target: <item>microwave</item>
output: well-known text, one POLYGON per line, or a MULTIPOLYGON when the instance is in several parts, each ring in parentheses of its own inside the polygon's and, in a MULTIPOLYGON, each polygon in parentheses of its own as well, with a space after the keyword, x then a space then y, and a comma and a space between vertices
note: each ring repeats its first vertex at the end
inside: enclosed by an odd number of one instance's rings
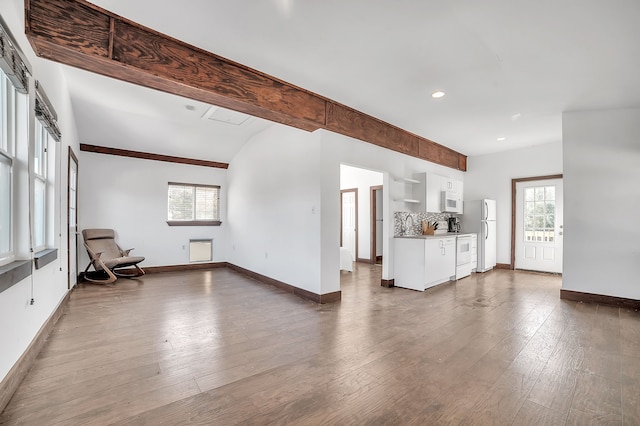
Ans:
POLYGON ((443 212, 458 213, 462 213, 462 200, 460 196, 457 192, 453 191, 442 191, 442 198, 441 209, 443 212))

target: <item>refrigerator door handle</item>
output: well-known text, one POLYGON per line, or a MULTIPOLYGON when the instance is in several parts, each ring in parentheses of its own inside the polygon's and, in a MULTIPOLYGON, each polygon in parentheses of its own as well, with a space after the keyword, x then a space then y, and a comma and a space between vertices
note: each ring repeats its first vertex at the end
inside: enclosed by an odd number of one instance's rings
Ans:
POLYGON ((484 220, 488 220, 488 204, 485 200, 484 202, 485 210, 485 215, 484 220))
POLYGON ((488 233, 489 229, 488 224, 487 222, 484 222, 485 228, 486 229, 485 234, 485 240, 489 239, 488 238, 488 233))

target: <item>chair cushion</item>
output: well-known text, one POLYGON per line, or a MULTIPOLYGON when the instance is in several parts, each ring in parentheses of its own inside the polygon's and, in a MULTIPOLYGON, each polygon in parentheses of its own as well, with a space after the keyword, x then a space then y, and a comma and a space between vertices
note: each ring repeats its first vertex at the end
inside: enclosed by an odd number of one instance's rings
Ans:
POLYGON ((83 237, 85 241, 89 240, 106 238, 115 239, 115 233, 113 229, 86 229, 82 231, 83 237))
POLYGON ((105 260, 103 261, 106 266, 111 269, 122 267, 131 266, 144 261, 145 257, 137 256, 130 256, 126 257, 119 257, 111 259, 105 260))

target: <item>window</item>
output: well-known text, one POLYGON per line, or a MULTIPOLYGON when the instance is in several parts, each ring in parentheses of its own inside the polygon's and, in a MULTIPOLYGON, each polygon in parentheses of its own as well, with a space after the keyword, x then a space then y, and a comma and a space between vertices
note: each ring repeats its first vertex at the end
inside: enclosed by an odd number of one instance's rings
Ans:
POLYGON ((34 249, 36 252, 44 249, 46 244, 47 222, 47 201, 48 177, 47 158, 49 142, 49 134, 40 121, 36 121, 35 130, 35 141, 33 155, 34 189, 34 203, 33 207, 34 211, 33 224, 34 249))
POLYGON ((555 186, 541 186, 525 188, 524 217, 524 235, 525 241, 532 242, 553 242, 555 233, 555 186))
POLYGON ((31 155, 31 161, 33 185, 33 248, 35 252, 41 251, 53 243, 54 205, 56 167, 55 163, 57 144, 61 139, 61 134, 57 124, 57 114, 43 89, 38 81, 36 81, 35 116, 36 118, 33 149, 31 155))
POLYGON ((167 223, 171 226, 190 225, 209 225, 216 226, 220 225, 219 197, 220 187, 208 185, 174 183, 170 182, 168 185, 168 219, 167 223))
POLYGON ((13 258, 13 171, 15 145, 16 101, 17 95, 15 89, 3 71, 0 68, 0 265, 11 262, 13 258))

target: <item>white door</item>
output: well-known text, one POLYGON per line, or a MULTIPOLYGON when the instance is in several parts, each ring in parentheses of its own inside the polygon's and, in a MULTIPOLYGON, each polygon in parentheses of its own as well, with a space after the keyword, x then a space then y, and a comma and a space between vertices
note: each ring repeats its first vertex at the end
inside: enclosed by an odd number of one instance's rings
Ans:
POLYGON ((557 273, 562 273, 563 237, 563 179, 550 179, 547 180, 516 182, 516 216, 515 245, 515 268, 529 270, 557 273))
POLYGON ((341 227, 341 246, 349 250, 353 260, 357 260, 356 253, 356 235, 357 230, 356 219, 357 212, 356 195, 356 190, 341 191, 342 214, 341 227))
POLYGON ((73 288, 77 283, 78 272, 77 271, 77 184, 78 163, 73 151, 69 150, 69 157, 68 184, 68 269, 68 289, 73 288))

